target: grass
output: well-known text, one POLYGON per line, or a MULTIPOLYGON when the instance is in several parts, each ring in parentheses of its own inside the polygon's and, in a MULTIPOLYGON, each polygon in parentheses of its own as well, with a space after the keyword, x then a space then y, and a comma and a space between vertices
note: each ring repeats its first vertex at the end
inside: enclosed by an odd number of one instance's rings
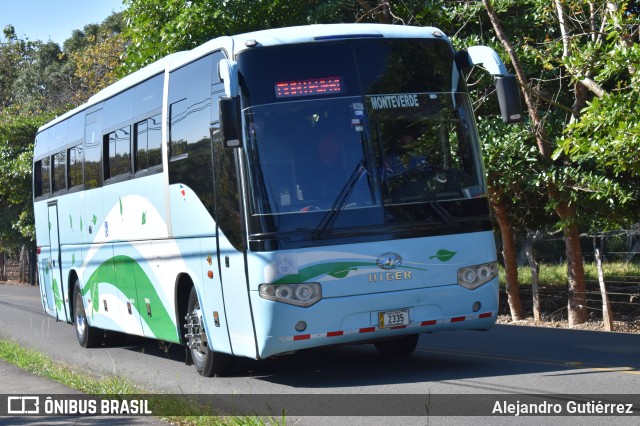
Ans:
POLYGON ((195 415, 166 416, 161 418, 171 423, 180 425, 209 426, 254 426, 270 424, 282 425, 286 424, 285 418, 277 419, 252 416, 236 416, 218 417, 207 408, 192 403, 178 395, 169 395, 155 394, 138 386, 130 380, 113 375, 100 378, 76 371, 66 364, 53 360, 45 354, 36 350, 22 347, 15 342, 7 339, 0 339, 0 358, 28 372, 54 380, 64 385, 92 395, 103 395, 128 397, 135 399, 137 395, 148 399, 153 412, 187 413, 195 415))
MULTIPOLYGON (((640 288, 640 265, 634 263, 618 262, 608 262, 603 265, 605 284, 614 319, 620 323, 616 327, 616 331, 638 332, 640 324, 640 299, 638 292, 640 288)), ((568 291, 567 264, 543 264, 539 267, 539 292, 540 308, 543 321, 562 321, 567 320, 568 312, 567 305, 568 291)), ((597 269, 595 263, 584 263, 586 308, 589 312, 589 321, 597 322, 602 319, 602 297, 599 285, 597 269)), ((522 306, 525 316, 529 317, 533 316, 533 305, 531 281, 531 272, 528 266, 518 268, 519 289, 522 306)), ((510 315, 510 308, 507 303, 506 286, 504 269, 500 267, 500 283, 502 288, 500 300, 500 314, 510 315)))
MULTIPOLYGON (((633 263, 621 262, 603 263, 603 267, 605 278, 605 282, 640 282, 640 265, 633 263)), ((539 270, 539 286, 567 286, 567 265, 566 264, 541 264, 539 270)), ((584 263, 585 281, 595 283, 597 287, 598 278, 597 269, 595 263, 584 263)), ((518 267, 518 276, 520 286, 531 286, 531 269, 527 266, 518 267)), ((501 266, 500 271, 500 281, 501 285, 505 286, 505 275, 504 270, 501 266)))

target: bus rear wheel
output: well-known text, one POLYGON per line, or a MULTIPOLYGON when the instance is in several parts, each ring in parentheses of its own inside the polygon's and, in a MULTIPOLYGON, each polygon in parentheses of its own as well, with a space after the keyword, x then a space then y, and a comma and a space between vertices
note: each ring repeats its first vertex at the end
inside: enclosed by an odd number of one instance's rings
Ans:
POLYGON ((185 338, 195 367, 199 374, 205 377, 219 376, 226 374, 232 369, 233 359, 231 355, 215 352, 209 349, 208 340, 202 317, 202 313, 196 290, 192 288, 190 294, 188 304, 187 314, 185 318, 185 338))
POLYGON ((381 355, 393 357, 405 357, 411 355, 415 350, 418 342, 419 334, 414 334, 410 335, 400 337, 373 343, 381 355))
POLYGON ((101 342, 102 334, 102 330, 89 325, 86 315, 79 282, 76 280, 74 287, 74 323, 76 334, 79 344, 83 347, 88 348, 97 347, 101 342))

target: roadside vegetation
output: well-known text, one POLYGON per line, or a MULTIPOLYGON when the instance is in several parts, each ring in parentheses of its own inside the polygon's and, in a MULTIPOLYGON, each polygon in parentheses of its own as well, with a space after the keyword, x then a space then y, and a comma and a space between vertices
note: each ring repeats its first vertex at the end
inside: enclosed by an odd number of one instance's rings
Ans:
POLYGON ((132 399, 141 396, 148 400, 152 412, 169 413, 185 413, 189 415, 165 416, 159 418, 173 424, 188 426, 245 426, 282 425, 286 424, 285 418, 279 419, 257 417, 233 416, 219 417, 209 411, 208 407, 203 407, 193 403, 179 395, 169 395, 157 394, 142 388, 128 379, 112 375, 104 376, 99 378, 76 370, 68 365, 54 360, 47 355, 34 349, 25 348, 13 341, 6 339, 0 339, 0 358, 30 373, 54 380, 66 386, 91 395, 100 396, 107 396, 111 399, 119 397, 124 399, 128 397, 132 399))
MULTIPOLYGON (((507 302, 505 273, 504 268, 500 268, 501 300, 499 323, 559 327, 568 327, 566 304, 567 299, 566 272, 566 263, 543 263, 538 266, 538 287, 537 292, 539 301, 540 319, 534 319, 534 300, 535 288, 532 284, 533 279, 531 268, 527 266, 518 266, 518 274, 520 278, 520 292, 522 296, 523 317, 515 321, 511 316, 507 302)), ((640 264, 618 261, 605 263, 603 277, 607 287, 607 292, 613 315, 613 324, 612 331, 640 333, 640 264)), ((596 263, 585 263, 585 297, 589 320, 573 328, 593 330, 605 330, 601 291, 599 287, 599 278, 596 263)))

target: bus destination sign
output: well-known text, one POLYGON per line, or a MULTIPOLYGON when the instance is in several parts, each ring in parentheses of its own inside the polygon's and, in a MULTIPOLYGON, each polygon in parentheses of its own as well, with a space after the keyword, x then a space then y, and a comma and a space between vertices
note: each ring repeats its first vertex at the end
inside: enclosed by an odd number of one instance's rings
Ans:
POLYGON ((343 93, 344 87, 343 82, 341 77, 330 77, 326 78, 321 78, 283 82, 279 82, 275 84, 276 97, 281 98, 318 95, 343 93))

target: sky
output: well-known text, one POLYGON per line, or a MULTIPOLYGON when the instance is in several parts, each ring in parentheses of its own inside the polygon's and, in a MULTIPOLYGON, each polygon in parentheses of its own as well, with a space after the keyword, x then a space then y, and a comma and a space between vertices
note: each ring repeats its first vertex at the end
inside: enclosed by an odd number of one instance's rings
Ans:
MULTIPOLYGON (((14 26, 18 38, 34 41, 39 40, 45 42, 50 40, 58 43, 61 47, 65 40, 71 37, 72 32, 77 29, 81 30, 86 24, 99 24, 113 12, 119 12, 124 10, 123 0, 0 0, 0 30, 10 24, 14 26)), ((4 34, 0 32, 0 40, 4 41, 4 34)))

